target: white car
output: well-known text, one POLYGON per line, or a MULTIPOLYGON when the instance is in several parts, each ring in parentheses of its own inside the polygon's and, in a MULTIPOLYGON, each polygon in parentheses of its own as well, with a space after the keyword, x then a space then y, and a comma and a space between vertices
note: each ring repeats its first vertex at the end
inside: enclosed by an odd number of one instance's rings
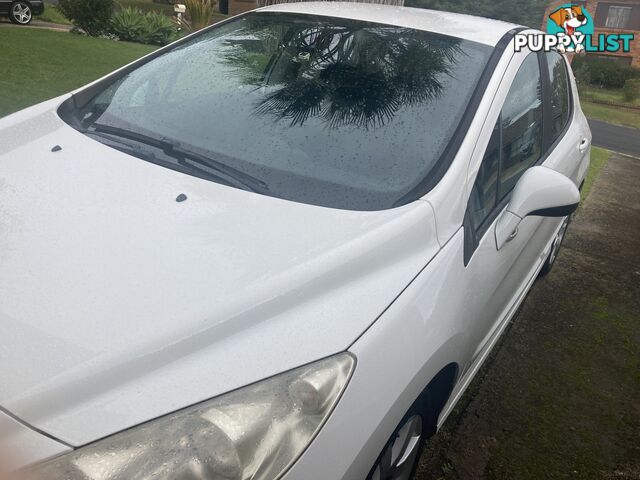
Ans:
POLYGON ((591 136, 566 58, 554 52, 514 51, 514 36, 533 32, 507 23, 463 15, 390 6, 338 3, 295 3, 264 8, 215 25, 153 53, 84 88, 0 119, 0 416, 4 449, 11 451, 12 467, 46 479, 84 480, 197 479, 258 480, 411 479, 422 446, 447 417, 541 271, 546 273, 553 263, 588 168, 591 136))

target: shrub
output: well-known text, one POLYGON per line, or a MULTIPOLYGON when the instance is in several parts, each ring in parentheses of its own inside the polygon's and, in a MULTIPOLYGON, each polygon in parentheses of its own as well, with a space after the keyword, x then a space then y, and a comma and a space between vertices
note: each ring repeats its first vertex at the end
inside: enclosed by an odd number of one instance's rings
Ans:
POLYGON ((94 36, 98 36, 105 32, 109 26, 109 22, 113 12, 114 0, 60 0, 57 8, 62 14, 72 22, 74 26, 81 29, 89 35, 94 36))
POLYGON ((573 68, 575 73, 580 72, 581 76, 588 77, 590 84, 606 88, 620 88, 624 87, 626 80, 632 78, 637 78, 639 71, 610 59, 599 58, 595 58, 587 56, 575 56, 573 62, 573 68))
POLYGON ((127 41, 139 42, 144 30, 144 14, 139 10, 132 8, 125 8, 114 14, 111 19, 110 29, 111 33, 115 34, 120 40, 127 41))
POLYGON ((573 66, 573 70, 576 81, 579 86, 585 86, 591 84, 591 79, 590 70, 587 64, 581 63, 576 63, 574 62, 573 66))
POLYGON ((628 71, 627 79, 636 79, 640 78, 640 69, 631 67, 630 68, 629 66, 628 71))
POLYGON ((214 0, 183 0, 186 7, 186 12, 188 19, 188 26, 191 31, 196 31, 206 27, 212 23, 214 16, 217 12, 216 4, 214 0))
POLYGON ((110 31, 121 40, 156 45, 165 45, 171 42, 176 36, 176 30, 172 21, 164 15, 154 12, 149 12, 145 13, 136 8, 125 8, 114 14, 110 23, 110 31))
POLYGON ((175 39, 177 35, 176 27, 170 18, 160 13, 152 12, 148 12, 145 16, 144 27, 142 37, 142 43, 157 45, 166 45, 175 39))
POLYGON ((627 80, 623 89, 623 99, 625 102, 632 103, 637 99, 639 94, 638 90, 638 86, 635 81, 631 80, 627 80))
POLYGON ((626 79, 626 75, 625 68, 618 64, 612 61, 603 60, 593 61, 590 66, 591 82, 606 88, 621 88, 624 86, 626 79))
MULTIPOLYGON (((167 3, 162 3, 152 2, 148 0, 116 0, 116 5, 121 9, 129 7, 137 8, 145 12, 154 12, 161 13, 169 17, 174 17, 174 5, 167 3)), ((180 1, 176 1, 176 3, 181 3, 181 0, 180 1)))

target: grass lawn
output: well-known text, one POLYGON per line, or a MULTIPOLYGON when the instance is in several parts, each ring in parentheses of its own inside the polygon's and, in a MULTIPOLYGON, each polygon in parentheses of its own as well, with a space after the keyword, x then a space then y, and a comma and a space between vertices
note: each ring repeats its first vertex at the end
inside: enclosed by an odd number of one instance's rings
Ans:
POLYGON ((582 99, 581 103, 583 111, 587 117, 618 125, 640 129, 640 111, 637 111, 588 102, 582 99))
POLYGON ((586 199, 590 192, 594 181, 595 181, 599 174, 611 155, 611 151, 596 147, 592 147, 590 167, 581 192, 581 200, 586 199))
POLYGON ((0 27, 0 45, 21 45, 20 49, 4 49, 2 56, 2 73, 0 77, 0 91, 6 92, 0 97, 0 117, 34 104, 59 95, 88 83, 154 50, 155 47, 137 44, 84 37, 74 34, 27 28, 0 27))
MULTIPOLYGON (((588 85, 579 87, 579 91, 583 110, 587 117, 618 125, 636 128, 640 129, 640 110, 635 110, 591 102, 590 100, 614 102, 621 104, 627 104, 640 107, 640 96, 634 100, 630 102, 625 101, 622 89, 606 89, 588 85)), ((628 82, 633 82, 638 83, 638 81, 628 80, 628 82)), ((636 88, 640 88, 639 84, 636 88)))
POLYGON ((71 23, 67 18, 62 15, 54 5, 47 3, 45 5, 45 10, 43 14, 37 17, 37 20, 52 23, 66 25, 70 25, 71 23))
MULTIPOLYGON (((628 104, 636 106, 640 106, 640 95, 634 100, 628 103, 624 98, 623 93, 623 89, 611 89, 599 88, 591 86, 579 86, 580 97, 589 97, 598 100, 606 101, 624 104, 628 104)), ((638 84, 638 81, 628 80, 628 82, 633 82, 638 84)), ((640 88, 639 84, 636 88, 640 88)))

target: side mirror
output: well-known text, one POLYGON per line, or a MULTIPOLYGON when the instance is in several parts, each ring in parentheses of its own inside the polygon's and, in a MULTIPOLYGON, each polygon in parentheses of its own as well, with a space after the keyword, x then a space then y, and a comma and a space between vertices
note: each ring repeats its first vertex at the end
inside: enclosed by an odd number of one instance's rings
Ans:
POLYGON ((497 221, 495 230, 496 246, 498 250, 517 235, 519 223, 527 216, 564 217, 574 212, 580 203, 580 194, 573 181, 562 174, 543 166, 534 166, 525 171, 517 183, 512 194, 510 201, 505 210, 497 221))

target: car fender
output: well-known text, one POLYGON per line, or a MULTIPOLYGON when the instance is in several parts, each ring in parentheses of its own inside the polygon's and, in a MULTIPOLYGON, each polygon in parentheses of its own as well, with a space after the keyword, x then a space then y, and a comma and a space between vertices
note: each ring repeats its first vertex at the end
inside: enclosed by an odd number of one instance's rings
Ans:
POLYGON ((383 314, 348 350, 358 358, 354 374, 337 407, 310 447, 284 478, 288 479, 338 479, 361 480, 365 478, 384 445, 400 420, 429 383, 445 367, 453 363, 457 365, 456 381, 470 357, 470 344, 464 321, 464 302, 455 301, 458 291, 445 292, 441 290, 454 284, 464 267, 462 262, 463 234, 461 228, 383 314), (309 472, 316 472, 310 478, 309 472))

